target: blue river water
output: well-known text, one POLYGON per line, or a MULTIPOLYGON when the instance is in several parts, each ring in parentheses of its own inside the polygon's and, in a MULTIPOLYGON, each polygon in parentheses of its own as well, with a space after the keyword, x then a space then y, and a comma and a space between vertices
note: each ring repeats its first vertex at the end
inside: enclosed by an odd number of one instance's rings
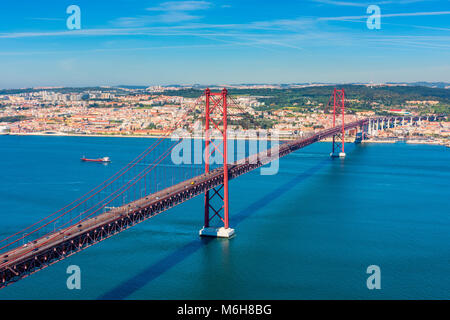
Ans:
MULTIPOLYGON (((347 159, 329 159, 330 143, 317 143, 281 159, 279 174, 272 176, 261 176, 258 170, 230 182, 230 206, 231 224, 238 234, 232 240, 200 239, 197 234, 203 223, 203 197, 198 197, 14 284, 0 291, 0 299, 450 299, 450 150, 442 146, 387 144, 348 145, 347 159), (81 290, 68 290, 66 268, 77 264, 81 269, 81 290), (368 290, 366 268, 377 264, 381 270, 381 290, 368 290)), ((43 137, 0 136, 0 239, 67 204, 108 177, 145 149, 152 141, 140 138, 43 137), (88 164, 78 161, 82 154, 108 155, 114 160, 110 165, 88 164)))

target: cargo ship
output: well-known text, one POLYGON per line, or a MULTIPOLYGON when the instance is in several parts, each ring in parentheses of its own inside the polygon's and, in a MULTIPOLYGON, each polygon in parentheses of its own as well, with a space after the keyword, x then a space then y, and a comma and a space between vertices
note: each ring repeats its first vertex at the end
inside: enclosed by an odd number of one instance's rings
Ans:
POLYGON ((83 157, 82 156, 81 161, 86 162, 94 162, 107 163, 111 162, 110 158, 109 157, 105 157, 97 159, 89 159, 85 157, 83 157))

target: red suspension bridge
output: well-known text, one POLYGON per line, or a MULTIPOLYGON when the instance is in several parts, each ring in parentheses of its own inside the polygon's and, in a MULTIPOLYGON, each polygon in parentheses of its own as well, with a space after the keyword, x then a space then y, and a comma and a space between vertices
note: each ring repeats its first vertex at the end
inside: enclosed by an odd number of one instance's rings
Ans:
POLYGON ((158 139, 146 150, 111 177, 84 195, 59 210, 27 227, 5 238, 0 240, 0 289, 15 282, 155 216, 197 196, 204 194, 204 225, 199 235, 229 238, 235 233, 229 224, 229 181, 272 162, 300 149, 327 138, 332 138, 332 157, 345 157, 345 136, 348 131, 354 129, 359 130, 355 140, 360 141, 379 130, 409 123, 418 123, 423 120, 436 120, 438 117, 386 117, 366 118, 345 124, 345 90, 334 90, 329 104, 333 110, 333 126, 309 136, 286 142, 255 154, 249 155, 230 163, 228 155, 227 123, 230 109, 236 109, 232 116, 247 114, 229 94, 226 89, 220 92, 212 92, 208 89, 164 136, 158 139), (204 117, 204 165, 173 165, 169 156, 182 139, 168 139, 177 128, 189 128, 187 119, 200 110, 204 117), (213 156, 221 159, 221 165, 212 165, 209 160, 213 156), (217 143, 217 136, 211 135, 211 128, 220 133, 221 139, 217 143))

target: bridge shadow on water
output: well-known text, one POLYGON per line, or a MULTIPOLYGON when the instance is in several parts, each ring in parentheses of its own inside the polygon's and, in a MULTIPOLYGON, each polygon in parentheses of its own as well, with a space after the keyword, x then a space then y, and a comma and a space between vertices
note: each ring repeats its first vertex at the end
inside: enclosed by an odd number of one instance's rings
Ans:
MULTIPOLYGON (((212 241, 217 241, 213 238, 201 238, 192 241, 151 265, 136 275, 120 284, 111 290, 98 297, 99 300, 120 300, 125 299, 167 271, 192 255, 200 249, 206 246, 212 241)), ((230 224, 237 227, 240 223, 254 214, 260 209, 266 206, 284 194, 292 189, 297 185, 313 175, 328 164, 330 164, 330 159, 326 158, 313 167, 295 176, 290 180, 248 206, 236 214, 230 217, 230 224)))

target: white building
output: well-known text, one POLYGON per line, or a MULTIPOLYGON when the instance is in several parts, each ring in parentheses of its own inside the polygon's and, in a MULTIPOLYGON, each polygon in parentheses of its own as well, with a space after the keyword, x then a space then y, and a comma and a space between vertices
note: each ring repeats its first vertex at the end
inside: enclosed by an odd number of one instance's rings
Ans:
POLYGON ((5 134, 10 132, 10 127, 6 126, 0 126, 0 134, 5 134))

